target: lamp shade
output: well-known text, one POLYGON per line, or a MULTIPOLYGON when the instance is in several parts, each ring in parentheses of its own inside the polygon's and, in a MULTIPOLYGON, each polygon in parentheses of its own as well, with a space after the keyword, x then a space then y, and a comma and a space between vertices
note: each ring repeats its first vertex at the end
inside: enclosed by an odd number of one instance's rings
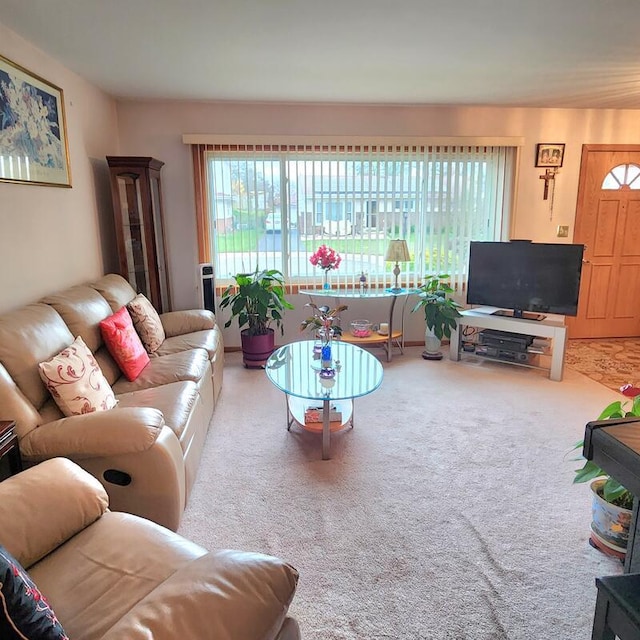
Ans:
POLYGON ((410 262, 411 260, 406 240, 400 239, 390 240, 384 261, 393 262, 410 262))

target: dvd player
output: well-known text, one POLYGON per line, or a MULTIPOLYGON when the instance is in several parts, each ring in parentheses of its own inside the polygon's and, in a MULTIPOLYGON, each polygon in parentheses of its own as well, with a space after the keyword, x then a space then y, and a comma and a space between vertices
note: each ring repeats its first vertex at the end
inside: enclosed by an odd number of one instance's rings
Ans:
POLYGON ((479 341, 481 345, 485 345, 509 351, 526 352, 528 347, 533 343, 534 336, 525 334, 520 334, 509 332, 489 329, 485 329, 479 333, 479 341))
POLYGON ((475 350, 475 354, 480 356, 511 362, 528 363, 530 356, 526 351, 512 350, 486 345, 478 345, 475 350))

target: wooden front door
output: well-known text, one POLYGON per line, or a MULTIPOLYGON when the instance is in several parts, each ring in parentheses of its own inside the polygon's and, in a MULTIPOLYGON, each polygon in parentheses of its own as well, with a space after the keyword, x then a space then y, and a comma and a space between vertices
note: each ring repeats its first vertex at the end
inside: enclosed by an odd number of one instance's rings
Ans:
POLYGON ((574 238, 574 242, 586 245, 583 265, 577 318, 567 318, 570 338, 591 338, 640 336, 640 145, 583 145, 574 238))

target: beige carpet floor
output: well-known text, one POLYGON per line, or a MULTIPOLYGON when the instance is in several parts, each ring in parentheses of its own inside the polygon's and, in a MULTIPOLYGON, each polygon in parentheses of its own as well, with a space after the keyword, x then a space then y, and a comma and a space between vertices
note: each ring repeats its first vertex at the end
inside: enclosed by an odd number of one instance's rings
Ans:
POLYGON ((640 388, 640 338, 619 338, 617 339, 573 339, 568 341, 565 357, 565 362, 567 366, 614 390, 619 391, 620 387, 626 384, 631 384, 640 388))
POLYGON ((269 383, 263 371, 243 369, 240 354, 228 354, 222 399, 213 418, 196 483, 179 532, 208 548, 231 548, 267 552, 284 558, 300 570, 300 584, 290 612, 299 620, 304 640, 400 639, 405 640, 587 640, 590 636, 596 593, 594 577, 621 572, 621 564, 587 545, 591 506, 588 486, 571 484, 576 464, 567 453, 583 435, 585 423, 597 416, 604 405, 621 396, 568 367, 563 382, 551 382, 542 372, 498 363, 426 362, 416 347, 384 364, 385 379, 378 391, 356 401, 356 428, 333 436, 331 460, 322 461, 319 436, 299 431, 286 432, 284 396, 269 383))

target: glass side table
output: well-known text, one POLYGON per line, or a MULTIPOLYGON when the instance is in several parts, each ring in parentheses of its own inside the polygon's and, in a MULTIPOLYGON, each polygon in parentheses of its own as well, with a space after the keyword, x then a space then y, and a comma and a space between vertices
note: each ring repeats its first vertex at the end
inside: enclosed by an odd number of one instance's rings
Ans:
POLYGON ((315 423, 313 427, 306 427, 304 420, 305 410, 310 407, 322 406, 322 458, 325 460, 330 458, 330 436, 332 429, 330 418, 331 407, 335 406, 343 415, 339 423, 332 426, 334 431, 353 425, 353 400, 373 392, 381 385, 383 377, 383 369, 379 359, 357 346, 341 341, 332 342, 332 358, 335 375, 327 380, 320 376, 321 364, 314 350, 314 341, 300 341, 285 345, 275 350, 266 363, 265 371, 270 381, 286 394, 287 418, 287 430, 295 423, 310 431, 320 432, 319 424, 315 423))
POLYGON ((314 298, 328 298, 336 300, 335 305, 339 305, 341 300, 357 299, 362 300, 387 300, 389 304, 388 311, 388 333, 384 335, 374 332, 368 337, 355 337, 349 331, 344 331, 341 337, 342 341, 365 347, 369 345, 379 345, 385 348, 388 363, 392 360, 392 351, 394 343, 399 347, 401 354, 404 350, 404 322, 406 305, 409 296, 419 294, 421 289, 410 288, 397 291, 389 289, 370 289, 363 293, 358 291, 351 291, 344 289, 300 289, 298 293, 309 296, 310 302, 314 302, 314 298), (394 329, 394 311, 398 297, 403 299, 400 330, 394 329))

